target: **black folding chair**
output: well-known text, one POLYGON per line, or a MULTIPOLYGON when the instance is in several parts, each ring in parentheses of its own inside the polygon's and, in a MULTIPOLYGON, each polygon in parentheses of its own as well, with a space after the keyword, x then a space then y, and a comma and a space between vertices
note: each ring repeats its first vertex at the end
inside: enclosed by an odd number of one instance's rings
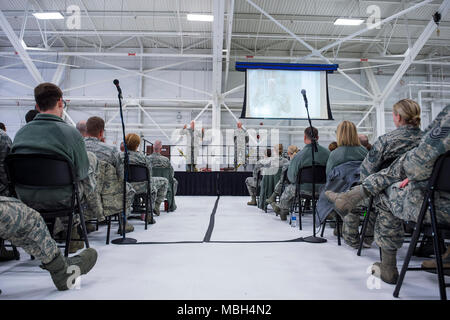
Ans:
POLYGON ((145 208, 145 230, 147 230, 148 221, 147 223, 149 213, 150 211, 151 220, 151 224, 155 223, 154 222, 153 214, 153 210, 151 202, 151 192, 150 173, 149 168, 145 165, 129 164, 128 182, 132 183, 147 182, 147 192, 139 195, 137 193, 135 196, 136 201, 138 201, 139 206, 142 207, 142 203, 145 208), (142 201, 139 200, 142 199, 142 201))
POLYGON ((256 201, 257 205, 255 206, 259 207, 260 197, 261 184, 263 176, 262 175, 260 171, 259 170, 257 174, 256 185, 256 201))
MULTIPOLYGON (((360 256, 363 247, 363 243, 366 237, 366 235, 367 227, 369 223, 373 205, 373 196, 370 196, 369 201, 369 203, 366 212, 364 216, 363 224, 361 229, 360 236, 359 246, 358 248, 357 255, 360 256)), ((390 166, 397 158, 389 158, 384 161, 376 171, 377 172, 390 166)))
POLYGON ((336 227, 337 235, 338 245, 341 246, 341 237, 342 229, 341 229, 343 222, 338 213, 335 214, 335 219, 325 219, 325 220, 322 224, 321 238, 322 237, 324 237, 324 233, 326 225, 326 223, 330 223, 330 225, 333 221, 336 225, 336 227))
POLYGON ((4 239, 0 238, 0 249, 3 245, 6 249, 6 247, 10 247, 12 248, 15 260, 19 260, 20 259, 20 255, 15 245, 12 244, 12 243, 8 245, 9 244, 6 244, 4 239))
POLYGON ((310 183, 314 181, 315 185, 326 184, 326 166, 320 165, 314 165, 314 167, 310 166, 304 167, 299 169, 297 180, 296 189, 296 193, 294 203, 298 203, 299 207, 299 229, 302 230, 302 216, 305 210, 306 201, 311 201, 313 213, 315 211, 317 202, 320 194, 319 192, 315 192, 310 195, 309 193, 301 193, 301 184, 310 183), (304 203, 302 206, 302 199, 304 203), (314 193, 314 198, 312 197, 314 193))
POLYGON ((406 257, 393 294, 395 298, 398 297, 405 275, 408 270, 419 271, 425 268, 409 268, 409 263, 418 242, 420 234, 426 226, 424 223, 426 213, 429 212, 432 232, 434 252, 435 256, 440 295, 441 300, 447 300, 446 291, 446 287, 450 287, 450 283, 445 283, 444 276, 444 271, 442 259, 442 253, 444 246, 443 240, 440 235, 439 229, 444 228, 448 228, 449 226, 438 225, 435 208, 434 197, 435 191, 446 192, 450 192, 450 150, 436 160, 435 165, 427 186, 426 193, 414 230, 406 257))
POLYGON ((71 161, 59 155, 39 154, 36 153, 32 154, 11 154, 7 156, 5 160, 8 177, 10 184, 11 194, 16 194, 16 187, 23 187, 29 189, 40 190, 44 190, 50 193, 55 189, 67 187, 71 189, 71 195, 70 204, 67 208, 49 209, 35 209, 32 205, 27 203, 27 199, 20 199, 26 204, 40 213, 46 222, 50 227, 50 233, 53 234, 54 224, 56 218, 61 217, 68 217, 68 222, 66 231, 65 248, 64 256, 68 257, 69 245, 71 240, 84 240, 87 249, 89 247, 83 211, 80 200, 80 196, 78 188, 78 181, 71 161), (71 235, 73 226, 73 215, 79 213, 81 230, 82 232, 81 239, 71 239, 71 235))

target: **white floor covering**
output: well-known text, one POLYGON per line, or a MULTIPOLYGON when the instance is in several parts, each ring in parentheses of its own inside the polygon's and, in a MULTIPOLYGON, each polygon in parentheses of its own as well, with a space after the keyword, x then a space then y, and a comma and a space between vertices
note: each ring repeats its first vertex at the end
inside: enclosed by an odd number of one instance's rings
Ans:
MULTIPOLYGON (((394 286, 382 283, 379 289, 369 289, 366 283, 370 275, 365 272, 371 264, 379 259, 378 247, 364 250, 361 257, 357 257, 355 250, 345 245, 339 246, 329 227, 324 234, 329 242, 322 244, 312 244, 301 242, 247 243, 217 243, 213 241, 276 241, 287 240, 312 235, 311 216, 305 216, 303 232, 279 220, 270 209, 268 213, 246 205, 247 197, 220 197, 215 218, 215 224, 210 243, 141 244, 125 246, 105 245, 106 226, 89 235, 91 246, 98 250, 99 256, 97 264, 88 275, 83 276, 80 289, 59 292, 55 289, 48 273, 38 267, 39 262, 30 260, 28 255, 21 249, 21 261, 0 263, 0 299, 251 299, 393 299, 394 286)), ((136 230, 128 235, 142 242, 202 241, 207 230, 216 197, 177 197, 178 211, 171 213, 162 212, 155 225, 150 225, 146 232, 141 220, 130 220, 136 230)), ((408 272, 400 294, 401 299, 439 299, 436 276, 425 272, 408 272)), ((399 270, 407 248, 406 243, 399 254, 399 270)), ((113 225, 112 239, 117 237, 117 226, 113 225)), ((421 261, 413 257, 413 261, 416 265, 421 261)))

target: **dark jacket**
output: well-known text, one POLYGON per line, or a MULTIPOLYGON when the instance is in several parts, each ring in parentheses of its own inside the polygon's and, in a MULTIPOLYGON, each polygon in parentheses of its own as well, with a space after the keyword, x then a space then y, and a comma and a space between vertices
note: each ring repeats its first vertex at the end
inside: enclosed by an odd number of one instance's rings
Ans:
POLYGON ((329 214, 334 210, 334 206, 326 197, 324 193, 327 191, 344 192, 350 189, 354 185, 358 183, 360 179, 360 166, 363 161, 349 161, 333 168, 327 177, 327 182, 321 191, 317 205, 317 211, 316 222, 320 224, 324 221, 329 214))

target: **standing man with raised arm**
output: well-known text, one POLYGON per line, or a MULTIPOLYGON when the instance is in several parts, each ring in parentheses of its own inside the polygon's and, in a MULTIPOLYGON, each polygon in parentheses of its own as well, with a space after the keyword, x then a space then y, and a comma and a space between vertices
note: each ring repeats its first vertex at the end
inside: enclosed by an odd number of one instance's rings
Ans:
POLYGON ((240 122, 237 122, 237 129, 234 130, 234 136, 233 134, 234 144, 234 162, 235 172, 242 165, 246 165, 246 146, 249 140, 249 137, 247 132, 242 127, 242 122, 238 121, 240 122))

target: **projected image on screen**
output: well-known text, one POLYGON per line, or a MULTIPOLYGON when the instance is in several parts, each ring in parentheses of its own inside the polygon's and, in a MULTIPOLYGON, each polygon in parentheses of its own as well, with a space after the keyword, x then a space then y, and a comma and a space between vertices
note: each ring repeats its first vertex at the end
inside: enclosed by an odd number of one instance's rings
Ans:
POLYGON ((301 71, 281 70, 249 69, 247 72, 246 95, 246 105, 245 118, 280 118, 285 119, 306 118, 307 116, 301 91, 302 89, 306 89, 309 106, 309 110, 311 118, 316 119, 328 119, 327 79, 327 75, 325 71, 301 71))

